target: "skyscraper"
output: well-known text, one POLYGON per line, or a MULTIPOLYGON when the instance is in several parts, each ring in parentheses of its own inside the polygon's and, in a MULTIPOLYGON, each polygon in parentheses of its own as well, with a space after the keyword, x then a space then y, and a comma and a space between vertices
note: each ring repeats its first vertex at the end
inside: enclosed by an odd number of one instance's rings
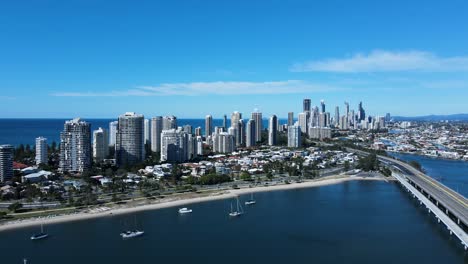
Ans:
POLYGON ((116 161, 118 165, 133 165, 144 161, 145 157, 144 130, 144 116, 133 112, 128 112, 123 115, 119 116, 118 131, 117 129, 116 144, 115 149, 116 161))
POLYGON ((311 110, 311 99, 304 99, 303 102, 303 112, 310 112, 311 110))
POLYGON ((288 126, 288 147, 295 148, 297 148, 301 146, 301 130, 299 126, 295 125, 291 126, 288 126))
POLYGON ((230 153, 234 151, 235 147, 234 136, 226 132, 220 132, 222 133, 217 133, 213 135, 213 151, 219 153, 230 153))
POLYGON ((161 161, 174 162, 183 162, 189 159, 189 138, 187 133, 180 129, 171 129, 169 130, 163 130, 161 137, 161 161))
POLYGON ((277 136, 278 124, 278 120, 276 115, 272 115, 269 120, 268 139, 268 143, 271 147, 272 146, 277 144, 277 136))
POLYGON ((114 122, 110 122, 109 127, 109 145, 111 146, 115 146, 116 140, 117 129, 118 125, 118 121, 112 121, 114 122))
POLYGON ((177 129, 178 125, 177 124, 177 118, 175 116, 171 115, 172 116, 165 116, 163 119, 163 130, 176 129, 177 129))
POLYGON ((324 100, 321 100, 321 113, 325 113, 326 109, 324 100))
POLYGON ((205 137, 206 137, 210 136, 213 132, 213 119, 211 115, 207 115, 205 118, 205 137))
POLYGON ((13 161, 14 147, 11 145, 0 145, 0 182, 4 182, 9 181, 13 178, 14 173, 13 172, 13 161))
POLYGON ((107 158, 109 154, 109 138, 106 130, 100 127, 100 128, 94 131, 93 132, 93 156, 96 162, 100 162, 107 158))
POLYGON ((307 113, 305 112, 298 114, 298 124, 302 133, 307 133, 308 126, 308 122, 307 113))
POLYGON ((362 106, 362 102, 360 102, 358 106, 358 120, 361 121, 365 119, 365 111, 362 106))
POLYGON ((235 142, 236 140, 236 146, 239 146, 243 144, 243 127, 241 128, 244 124, 242 120, 242 114, 236 111, 231 114, 231 128, 232 126, 235 130, 236 128, 235 142))
POLYGON ((161 116, 156 116, 151 119, 151 151, 154 152, 160 152, 161 150, 161 135, 163 127, 163 117, 161 116))
POLYGON ((47 164, 48 162, 48 150, 47 139, 43 137, 39 137, 37 138, 36 139, 36 158, 35 156, 36 165, 43 164, 47 164))
POLYGON ((335 108, 334 123, 335 127, 338 127, 340 122, 340 119, 339 108, 337 105, 335 108))
POLYGON ((256 124, 255 131, 255 142, 258 142, 262 140, 261 136, 263 128, 262 125, 262 113, 256 110, 256 111, 252 113, 251 118, 255 120, 255 126, 256 124))
POLYGON ((238 125, 236 129, 236 134, 235 138, 236 142, 236 146, 241 146, 245 145, 245 124, 243 119, 240 119, 238 123, 238 125))
POLYGON ((228 132, 227 131, 228 127, 227 122, 227 117, 225 114, 223 117, 223 125, 224 131, 228 132))
POLYGON ((144 136, 145 144, 150 144, 151 142, 151 131, 150 120, 148 119, 144 119, 144 136))
POLYGON ((202 135, 202 128, 201 127, 197 127, 195 130, 195 136, 197 137, 202 135))
POLYGON ((82 172, 90 169, 92 164, 91 130, 91 125, 79 118, 77 118, 65 122, 64 129, 60 135, 61 142, 60 143, 60 156, 59 169, 63 172, 81 173, 82 172))
POLYGON ((288 126, 292 126, 294 123, 294 113, 292 112, 288 112, 288 120, 287 124, 288 126))
POLYGON ((250 119, 247 123, 246 134, 246 147, 251 147, 255 146, 256 142, 255 140, 256 134, 256 122, 254 119, 250 119))
POLYGON ((187 124, 183 126, 182 129, 182 130, 188 134, 192 134, 192 130, 193 130, 191 125, 187 124))

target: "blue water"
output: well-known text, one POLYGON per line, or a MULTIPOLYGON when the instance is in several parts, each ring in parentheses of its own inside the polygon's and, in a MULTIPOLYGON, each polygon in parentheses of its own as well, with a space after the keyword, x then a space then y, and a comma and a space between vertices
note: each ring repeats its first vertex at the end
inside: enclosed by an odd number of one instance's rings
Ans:
POLYGON ((417 155, 407 154, 393 153, 389 153, 390 155, 398 158, 405 161, 416 161, 420 163, 425 173, 430 176, 436 179, 445 185, 458 192, 468 198, 468 162, 456 160, 440 159, 417 155))
MULTIPOLYGON (((42 241, 30 241, 28 236, 38 231, 38 227, 0 232, 1 263, 21 263, 22 257, 27 257, 32 264, 77 263, 185 263, 282 263, 390 263, 463 263, 468 261, 468 257, 458 241, 422 207, 395 183, 367 182, 349 182, 341 184, 314 188, 263 193, 255 193, 256 205, 246 208, 246 215, 231 220, 227 215, 231 200, 222 200, 190 205, 194 212, 190 215, 178 215, 176 208, 142 212, 131 215, 113 216, 83 221, 45 226, 51 237, 42 241), (124 241, 118 236, 124 225, 133 226, 134 215, 146 233, 143 237, 124 241)), ((241 200, 249 199, 244 196, 241 200)))
MULTIPOLYGON (((71 119, 0 119, 0 144, 10 144, 16 146, 23 144, 35 145, 35 138, 42 136, 47 138, 49 143, 55 142, 59 143, 60 139, 60 132, 63 130, 64 122, 71 119)), ((178 119, 178 125, 182 126, 187 124, 192 126, 193 130, 197 127, 201 127, 203 132, 205 127, 205 119, 178 119)), ((83 119, 91 124, 92 130, 101 127, 109 129, 109 123, 117 119, 83 119)), ((213 126, 222 126, 223 120, 221 119, 213 119, 213 126)), ((268 128, 268 122, 265 118, 263 121, 263 127, 268 128)), ((281 124, 286 123, 286 120, 279 119, 281 124)), ((228 126, 230 126, 230 119, 228 119, 228 126)))

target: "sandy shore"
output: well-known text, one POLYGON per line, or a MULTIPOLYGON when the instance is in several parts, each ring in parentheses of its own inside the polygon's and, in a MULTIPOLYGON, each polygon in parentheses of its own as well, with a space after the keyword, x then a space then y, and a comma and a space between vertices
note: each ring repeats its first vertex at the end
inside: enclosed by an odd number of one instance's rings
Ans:
POLYGON ((270 186, 265 186, 232 190, 226 190, 211 194, 207 196, 186 198, 166 198, 149 204, 135 205, 123 205, 116 207, 109 208, 104 206, 92 209, 88 209, 84 211, 70 214, 19 220, 2 223, 0 226, 0 231, 33 226, 41 224, 47 225, 73 221, 83 220, 100 217, 109 217, 115 215, 119 215, 143 211, 160 209, 164 208, 175 207, 196 203, 232 198, 238 195, 261 192, 284 190, 315 187, 336 184, 356 180, 385 180, 384 178, 376 177, 368 178, 370 177, 331 176, 322 179, 311 181, 305 181, 301 183, 295 183, 270 186))

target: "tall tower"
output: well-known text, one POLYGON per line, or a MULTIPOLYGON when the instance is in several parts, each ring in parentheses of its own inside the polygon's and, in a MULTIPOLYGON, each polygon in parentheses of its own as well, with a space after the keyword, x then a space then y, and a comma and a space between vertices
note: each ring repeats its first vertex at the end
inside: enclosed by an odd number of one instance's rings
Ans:
POLYGON ((339 108, 337 105, 335 108, 334 123, 335 127, 338 127, 340 122, 340 119, 339 108))
POLYGON ((311 99, 304 99, 303 102, 303 112, 310 112, 311 110, 311 99))
POLYGON ((13 178, 13 157, 14 147, 11 145, 0 145, 0 182, 4 182, 9 181, 13 178))
POLYGON ((156 116, 151 119, 151 151, 154 152, 160 152, 161 150, 161 135, 163 128, 163 117, 161 116, 156 116))
POLYGON ((288 127, 288 147, 292 148, 296 148, 301 146, 301 130, 299 126, 295 125, 288 127))
POLYGON ((108 156, 109 152, 109 138, 106 130, 100 127, 98 130, 93 131, 93 156, 95 160, 95 161, 100 162, 104 160, 108 156))
POLYGON ((276 115, 272 115, 269 120, 268 139, 268 143, 271 147, 272 146, 277 144, 277 136, 278 124, 278 120, 276 115))
POLYGON ((261 141, 261 134, 263 129, 262 124, 262 113, 257 110, 256 111, 252 113, 251 118, 255 120, 255 126, 256 124, 255 131, 255 142, 261 141))
POLYGON ((206 138, 212 134, 213 132, 213 119, 211 115, 207 115, 205 118, 205 136, 206 138))
POLYGON ((255 138, 256 136, 256 122, 254 119, 250 119, 247 123, 246 134, 246 147, 251 147, 255 146, 256 142, 255 138))
POLYGON ((47 164, 48 162, 48 150, 47 139, 43 137, 39 137, 37 138, 36 139, 36 158, 35 156, 36 165, 43 164, 47 164))
POLYGON ((144 130, 144 116, 133 112, 128 112, 119 117, 119 121, 115 147, 116 161, 118 165, 133 165, 144 161, 145 157, 144 130))
POLYGON ((324 100, 321 100, 321 113, 325 113, 325 111, 326 109, 324 100))
POLYGON ((109 145, 111 146, 115 146, 116 140, 116 136, 118 124, 118 121, 112 121, 114 122, 110 122, 109 127, 109 145))
POLYGON ((298 124, 302 133, 307 133, 308 129, 308 122, 307 113, 305 112, 298 114, 298 124))
POLYGON ((227 117, 225 114, 223 117, 223 127, 225 132, 227 132, 228 127, 227 122, 227 117))
POLYGON ((90 169, 92 164, 91 130, 91 125, 79 118, 77 118, 65 122, 64 129, 60 135, 61 142, 60 143, 60 158, 59 169, 63 172, 76 172, 80 173, 90 169))
POLYGON ((236 143, 236 146, 239 146, 243 144, 243 133, 244 135, 243 129, 245 128, 241 127, 243 128, 239 127, 242 125, 243 126, 244 124, 242 120, 242 115, 242 114, 236 111, 231 114, 231 127, 233 127, 236 131, 235 139, 236 143))
POLYGON ((288 126, 292 126, 294 123, 294 113, 292 112, 288 112, 288 119, 287 124, 288 126))
POLYGON ((150 144, 151 142, 151 131, 150 120, 148 119, 144 119, 144 136, 145 144, 150 144))
POLYGON ((178 125, 177 124, 177 118, 175 116, 171 115, 172 116, 165 116, 163 119, 163 130, 176 129, 177 129, 178 125))

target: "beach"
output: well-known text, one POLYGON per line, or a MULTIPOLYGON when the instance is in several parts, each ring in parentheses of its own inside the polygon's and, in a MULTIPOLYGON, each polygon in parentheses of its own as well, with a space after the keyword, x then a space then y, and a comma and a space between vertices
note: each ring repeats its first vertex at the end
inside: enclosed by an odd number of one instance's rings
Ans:
POLYGON ((34 226, 42 224, 46 225, 51 224, 55 224, 74 221, 78 221, 100 217, 111 217, 114 215, 128 214, 136 212, 151 210, 156 210, 165 208, 178 207, 191 204, 233 198, 237 196, 252 193, 309 188, 343 183, 348 181, 363 180, 369 180, 388 181, 383 177, 371 177, 351 176, 338 175, 334 176, 330 176, 315 180, 305 181, 299 183, 295 182, 294 183, 268 186, 260 186, 249 188, 222 190, 212 193, 207 196, 196 196, 187 198, 173 197, 166 198, 149 203, 145 199, 142 204, 136 205, 119 205, 111 207, 103 206, 88 209, 78 212, 69 214, 43 217, 28 218, 23 220, 18 220, 5 222, 0 225, 0 232, 7 230, 34 226))

